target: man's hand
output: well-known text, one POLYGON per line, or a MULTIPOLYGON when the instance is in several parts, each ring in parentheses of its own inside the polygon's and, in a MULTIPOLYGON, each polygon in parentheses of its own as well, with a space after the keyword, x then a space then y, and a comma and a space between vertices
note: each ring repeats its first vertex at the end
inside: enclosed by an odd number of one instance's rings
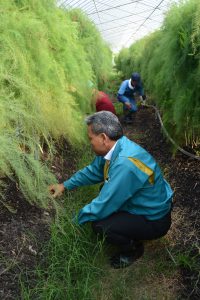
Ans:
POLYGON ((142 95, 144 96, 140 96, 141 105, 144 106, 146 105, 146 95, 142 95))
POLYGON ((130 109, 131 109, 131 103, 130 102, 126 102, 124 103, 127 108, 130 109))
POLYGON ((146 100, 143 100, 141 103, 142 106, 146 106, 146 100))
POLYGON ((50 186, 49 185, 49 190, 53 197, 54 198, 61 196, 65 189, 64 185, 62 184, 55 184, 50 186))

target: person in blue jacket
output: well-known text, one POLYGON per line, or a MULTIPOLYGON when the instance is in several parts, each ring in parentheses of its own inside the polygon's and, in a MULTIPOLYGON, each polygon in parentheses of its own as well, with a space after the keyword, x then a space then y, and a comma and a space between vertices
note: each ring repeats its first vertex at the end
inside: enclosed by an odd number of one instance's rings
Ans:
POLYGON ((133 113, 137 111, 137 106, 135 98, 136 93, 137 94, 142 102, 142 104, 145 104, 146 98, 145 94, 144 96, 144 91, 140 75, 139 73, 132 73, 131 78, 124 81, 122 83, 119 89, 117 97, 119 101, 123 103, 124 115, 124 122, 128 124, 132 123, 133 117, 133 113))
POLYGON ((113 113, 106 111, 101 111, 85 118, 88 126, 88 135, 92 148, 96 155, 92 163, 76 173, 71 178, 60 184, 55 184, 50 186, 50 192, 56 197, 62 194, 65 189, 70 190, 82 186, 96 184, 103 182, 103 186, 100 191, 98 196, 80 210, 77 217, 78 223, 81 225, 87 222, 91 222, 93 230, 100 235, 105 235, 106 241, 112 244, 117 245, 119 249, 119 253, 111 257, 111 265, 115 268, 125 267, 129 265, 143 254, 144 249, 142 241, 156 239, 165 235, 169 229, 171 224, 171 213, 172 197, 173 193, 170 186, 164 178, 158 165, 152 156, 140 146, 123 135, 123 129, 117 117, 113 113))

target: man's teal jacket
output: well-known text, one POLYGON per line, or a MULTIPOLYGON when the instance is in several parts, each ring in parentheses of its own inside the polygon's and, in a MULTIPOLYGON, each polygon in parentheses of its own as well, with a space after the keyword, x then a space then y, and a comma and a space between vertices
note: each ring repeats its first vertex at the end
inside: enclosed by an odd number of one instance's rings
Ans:
POLYGON ((93 162, 89 165, 76 173, 68 180, 64 182, 64 186, 69 190, 82 186, 100 183, 104 181, 104 184, 98 196, 80 210, 78 217, 78 223, 81 224, 90 221, 94 221, 103 219, 115 212, 120 211, 126 211, 132 214, 141 215, 145 217, 149 220, 156 220, 161 218, 168 213, 171 208, 172 197, 173 193, 168 183, 163 177, 160 169, 156 162, 150 154, 137 144, 124 136, 118 140, 112 156, 107 174, 105 168, 105 159, 101 156, 96 156, 93 162))

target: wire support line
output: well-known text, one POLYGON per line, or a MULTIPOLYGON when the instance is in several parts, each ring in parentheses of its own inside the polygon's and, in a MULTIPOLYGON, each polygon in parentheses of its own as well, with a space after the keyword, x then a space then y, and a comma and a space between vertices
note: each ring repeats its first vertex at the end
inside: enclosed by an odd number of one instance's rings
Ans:
MULTIPOLYGON (((94 10, 94 4, 90 2, 90 0, 89 1, 84 3, 84 4, 84 6, 81 6, 83 3, 79 3, 81 4, 77 6, 73 4, 71 5, 67 4, 63 6, 64 8, 71 9, 80 9, 86 13, 88 16, 88 12, 93 12, 94 10)), ((98 21, 99 23, 99 18, 98 21)), ((80 0, 82 1, 84 0, 80 0)))
POLYGON ((105 32, 118 28, 122 28, 128 26, 126 25, 137 24, 142 21, 140 20, 138 20, 138 21, 126 23, 127 24, 123 24, 113 27, 101 30, 102 33, 105 32))
POLYGON ((165 0, 161 0, 159 3, 153 10, 150 14, 144 21, 136 30, 129 38, 125 43, 126 46, 127 44, 131 38, 135 35, 146 22, 159 7, 165 0))
POLYGON ((95 0, 93 0, 94 5, 98 16, 99 22, 101 25, 101 21, 98 9, 97 8, 95 0))
MULTIPOLYGON (((73 3, 74 2, 73 0, 72 1, 69 1, 68 5, 71 5, 71 4, 74 6, 74 5, 77 5, 78 3, 83 2, 83 0, 78 0, 78 1, 75 1, 75 3, 73 3), (73 4, 72 3, 73 3, 73 4)), ((67 1, 65 1, 66 3, 67 1)))
MULTIPOLYGON (((84 10, 85 11, 87 15, 96 14, 98 14, 98 20, 100 17, 101 16, 97 13, 101 12, 96 9, 96 12, 93 12, 94 5, 93 7, 90 2, 91 1, 84 3, 84 2, 80 4, 79 8, 84 10), (82 5, 83 4, 85 5, 82 5)), ((116 21, 136 15, 140 15, 140 11, 139 13, 130 14, 122 17, 120 18, 114 19, 107 21, 95 24, 98 25, 96 26, 100 25, 116 21)), ((151 12, 153 10, 148 10, 150 9, 141 12, 142 14, 147 12, 151 12)), ((77 4, 84 0, 80 0, 76 2, 73 5, 77 4)), ((131 2, 132 4, 134 3, 138 3, 139 0, 135 1, 131 2)), ((111 10, 112 9, 116 7, 109 6, 111 10)), ((104 3, 98 1, 97 3, 104 4, 104 3)), ((68 3, 70 4, 74 2, 72 1, 68 3)), ((116 17, 110 14, 108 14, 111 16, 116 17)), ((122 5, 127 5, 128 3, 124 4, 122 5)), ((66 2, 65 0, 63 3, 66 2)), ((106 4, 107 6, 109 5, 107 4, 106 4)), ((144 3, 139 3, 142 4, 144 3)), ((94 19, 93 21, 95 21, 94 19)), ((143 0, 140 0, 141 1, 143 0)), ((97 9, 97 6, 96 7, 97 9)))
MULTIPOLYGON (((111 8, 112 10, 114 7, 113 6, 106 3, 102 3, 101 1, 98 1, 98 4, 101 4, 111 8)), ((141 4, 139 5, 145 5, 145 7, 155 8, 154 7, 154 6, 146 4, 143 4, 142 2, 138 2, 141 4)), ((123 10, 123 9, 119 7, 120 8, 115 8, 117 9, 118 9, 123 12, 129 13, 131 11, 123 10)), ((135 4, 139 3, 137 2, 139 1, 133 1, 130 3, 135 4)))
MULTIPOLYGON (((137 21, 131 22, 124 24, 119 25, 114 27, 103 29, 100 31, 101 33, 109 31, 120 27, 121 28, 128 26, 126 25, 137 24, 144 20, 144 18, 142 18, 142 19, 137 21)), ((150 20, 156 22, 157 23, 161 23, 159 21, 151 19, 152 18, 149 18, 150 20)))
MULTIPOLYGON (((122 1, 120 0, 109 0, 109 2, 110 5, 116 5, 121 4, 122 1)), ((106 4, 108 1, 108 0, 106 0, 104 3, 103 0, 101 0, 101 3, 106 4)), ((98 0, 98 4, 100 1, 98 0)), ((145 0, 143 0, 143 1, 144 1, 145 0)))
POLYGON ((79 7, 81 9, 85 11, 88 9, 90 9, 90 7, 93 7, 93 3, 92 6, 90 1, 91 0, 87 1, 84 1, 84 3, 81 3, 79 7))
POLYGON ((73 0, 71 1, 68 2, 70 3, 67 3, 68 1, 66 0, 64 1, 60 4, 60 7, 64 6, 65 8, 67 4, 69 7, 70 5, 70 4, 74 2, 73 0))
POLYGON ((92 12, 93 11, 89 11, 87 10, 93 8, 94 10, 94 1, 91 2, 91 0, 87 1, 85 1, 78 7, 83 10, 87 13, 87 14, 92 12))
MULTIPOLYGON (((103 3, 99 1, 98 0, 98 4, 101 4, 110 8, 110 9, 114 9, 115 8, 111 5, 104 3, 103 3)), ((116 7, 116 9, 121 11, 122 12, 129 13, 129 11, 125 10, 120 7, 116 7)), ((133 2, 132 2, 133 4, 135 3, 133 2)))
POLYGON ((89 13, 94 11, 94 3, 91 3, 90 1, 88 2, 83 6, 79 6, 80 9, 83 10, 88 16, 89 13))
MULTIPOLYGON (((103 33, 102 31, 102 35, 107 38, 113 37, 114 36, 118 36, 121 32, 123 37, 123 35, 127 35, 127 33, 123 30, 125 29, 123 29, 113 32, 105 32, 103 33)), ((148 26, 144 25, 145 28, 148 28, 146 27, 148 26)))
MULTIPOLYGON (((103 22, 100 24, 104 24, 119 20, 126 18, 124 19, 126 19, 133 16, 137 16, 141 14, 139 13, 134 13, 118 18, 103 22)), ((148 9, 148 10, 143 11, 140 13, 148 13, 152 11, 153 10, 148 9)), ((98 23, 97 25, 99 25, 98 23)))
MULTIPOLYGON (((137 16, 142 17, 144 19, 145 17, 140 15, 140 14, 149 12, 152 10, 146 10, 148 11, 144 11, 140 13, 137 13, 129 15, 128 17, 137 16)), ((111 15, 110 13, 106 12, 105 11, 103 15, 101 14, 102 17, 101 17, 101 21, 103 16, 104 17, 107 16, 110 16, 114 18, 117 16, 115 15, 111 15)), ((123 17, 116 19, 113 20, 112 23, 114 22, 118 24, 119 24, 118 20, 129 19, 125 17, 127 16, 123 16, 123 17)), ((100 24, 95 22, 96 26, 102 25, 106 23, 110 23, 110 21, 106 22, 108 21, 104 22, 103 22, 100 24)), ((95 15, 89 17, 94 21, 98 20, 95 17, 95 15)))
MULTIPOLYGON (((128 2, 128 3, 115 6, 111 7, 113 8, 108 8, 103 10, 99 10, 98 13, 110 10, 121 7, 128 5, 134 4, 134 3, 139 1, 140 0, 136 0, 133 2, 128 2)), ((94 14, 97 12, 94 12, 88 15, 94 14)))
MULTIPOLYGON (((117 16, 115 15, 114 15, 108 12, 104 12, 103 16, 101 13, 101 17, 102 15, 101 19, 102 21, 102 17, 108 16, 111 17, 115 18, 117 16)), ((96 15, 93 15, 89 17, 92 19, 93 17, 96 21, 95 16, 96 15)), ((96 23, 97 26, 101 25, 103 23, 105 22, 103 22, 100 24, 98 23, 96 23)))
POLYGON ((63 1, 59 6, 60 6, 60 7, 64 5, 67 1, 68 0, 63 1))
POLYGON ((184 154, 194 159, 196 159, 200 161, 200 156, 195 155, 181 148, 172 138, 169 134, 165 127, 164 126, 162 119, 160 115, 160 113, 156 106, 152 105, 145 104, 147 105, 144 106, 150 107, 154 109, 158 117, 159 121, 161 125, 161 127, 163 130, 163 131, 167 137, 171 142, 177 149, 178 150, 184 154))
MULTIPOLYGON (((127 34, 128 33, 124 31, 124 28, 120 29, 122 30, 118 30, 114 32, 101 32, 102 35, 107 37, 112 36, 119 35, 121 32, 125 34, 126 36, 127 34)), ((149 27, 148 25, 148 28, 145 24, 144 26, 143 24, 144 28, 148 29, 149 27)))

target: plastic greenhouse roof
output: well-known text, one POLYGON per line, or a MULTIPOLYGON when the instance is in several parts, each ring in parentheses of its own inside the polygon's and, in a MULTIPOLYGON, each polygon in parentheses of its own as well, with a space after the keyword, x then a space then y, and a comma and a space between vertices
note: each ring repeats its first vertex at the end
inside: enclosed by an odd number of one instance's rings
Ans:
POLYGON ((135 41, 156 30, 162 25, 165 13, 167 12, 171 4, 179 1, 177 0, 112 0, 108 1, 104 0, 59 0, 57 5, 67 8, 78 8, 82 9, 95 24, 101 33, 103 39, 107 41, 114 52, 118 52, 123 47, 127 47, 135 41))

